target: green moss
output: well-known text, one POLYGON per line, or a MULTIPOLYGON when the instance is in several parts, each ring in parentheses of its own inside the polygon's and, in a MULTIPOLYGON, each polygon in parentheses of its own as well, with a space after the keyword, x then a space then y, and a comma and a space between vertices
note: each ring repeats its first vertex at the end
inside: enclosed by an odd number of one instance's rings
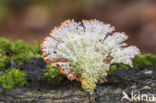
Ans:
POLYGON ((129 69, 130 67, 126 65, 122 64, 114 64, 116 65, 112 65, 110 68, 110 71, 108 72, 112 73, 117 69, 129 69))
POLYGON ((6 56, 2 56, 0 59, 0 71, 4 70, 4 68, 8 68, 6 66, 8 65, 10 61, 10 57, 6 56))
MULTIPOLYGON (((40 43, 38 41, 34 41, 37 43, 34 45, 29 45, 24 42, 20 40, 16 41, 17 42, 12 42, 9 40, 4 38, 0 38, 0 44, 3 44, 1 45, 0 46, 0 71, 5 71, 6 68, 7 70, 8 68, 7 73, 3 76, 1 76, 1 84, 3 88, 8 89, 9 89, 22 86, 22 84, 16 85, 17 83, 17 76, 15 75, 15 71, 11 69, 8 69, 9 68, 10 64, 11 61, 15 61, 21 67, 25 62, 30 60, 32 58, 37 58, 42 57, 42 53, 40 49, 40 43), (7 55, 10 53, 11 53, 11 55, 7 55), (7 51, 8 53, 5 52, 7 51), (12 76, 11 74, 12 72, 12 76)), ((44 75, 44 76, 40 79, 45 81, 49 84, 58 84, 66 77, 62 74, 61 74, 59 69, 57 68, 50 69, 50 64, 46 66, 49 69, 46 69, 44 75)), ((20 72, 19 71, 20 76, 18 77, 23 76, 25 75, 20 72)), ((24 77, 20 78, 23 79, 23 78, 24 77)), ((22 81, 21 83, 23 83, 22 81)))
POLYGON ((24 62, 30 60, 32 58, 36 58, 41 57, 41 54, 38 53, 37 50, 36 46, 31 46, 27 44, 22 41, 16 41, 14 44, 15 48, 11 50, 17 54, 15 55, 13 55, 12 58, 13 60, 17 61, 17 62, 20 66, 24 64, 24 62))
MULTIPOLYGON (((151 54, 142 54, 142 55, 135 57, 134 61, 133 59, 133 64, 134 68, 138 70, 139 69, 143 67, 152 65, 156 65, 156 56, 151 54)), ((112 65, 110 69, 110 73, 112 73, 114 70, 119 69, 129 69, 130 67, 126 65, 122 64, 115 64, 117 65, 112 65)))
POLYGON ((14 89, 15 88, 24 86, 26 84, 25 73, 21 71, 18 69, 11 69, 7 71, 6 72, 4 75, 0 75, 0 84, 3 88, 7 90, 8 89, 14 89))
POLYGON ((42 52, 40 48, 40 44, 41 45, 39 41, 37 40, 35 40, 35 46, 34 44, 33 49, 35 52, 36 53, 40 55, 42 54, 42 52))
POLYGON ((50 68, 50 64, 46 66, 49 67, 43 71, 45 72, 43 76, 42 78, 41 76, 41 81, 43 81, 47 83, 48 84, 56 85, 60 83, 65 77, 63 74, 61 74, 59 69, 57 68, 50 68))
POLYGON ((5 50, 7 49, 14 48, 14 47, 13 43, 9 40, 5 38, 0 38, 0 53, 1 53, 5 50))
POLYGON ((139 68, 151 65, 156 65, 156 56, 151 54, 144 54, 142 55, 141 55, 135 58, 133 62, 134 68, 139 69, 139 68))
POLYGON ((23 65, 25 61, 29 61, 32 58, 37 58, 42 57, 40 47, 40 43, 38 42, 36 42, 36 45, 29 45, 24 42, 20 40, 19 40, 15 42, 14 43, 9 40, 4 38, 0 38, 0 62, 1 60, 0 66, 0 70, 6 67, 7 67, 8 62, 12 61, 16 61, 20 67, 21 66, 23 65), (7 55, 3 53, 7 51, 5 50, 7 50, 13 54, 11 55, 7 55))

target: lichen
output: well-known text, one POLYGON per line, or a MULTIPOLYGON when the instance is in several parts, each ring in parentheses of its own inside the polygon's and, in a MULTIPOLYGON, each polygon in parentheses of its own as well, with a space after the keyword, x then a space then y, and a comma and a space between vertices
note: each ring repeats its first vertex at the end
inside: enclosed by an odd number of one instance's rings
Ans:
POLYGON ((1 73, 0 76, 0 84, 3 88, 7 90, 7 89, 11 89, 24 86, 27 82, 26 81, 25 77, 25 73, 18 69, 10 69, 6 71, 3 75, 1 73))
POLYGON ((109 24, 105 24, 102 22, 95 20, 84 20, 81 22, 75 22, 72 20, 67 20, 59 27, 54 29, 50 35, 51 36, 47 37, 41 46, 42 51, 45 58, 44 58, 47 63, 52 63, 54 64, 50 67, 58 67, 61 71, 62 74, 66 75, 68 79, 81 81, 82 87, 85 91, 88 91, 92 93, 95 88, 96 88, 96 84, 105 82, 106 81, 105 77, 106 77, 111 65, 114 64, 118 64, 122 63, 128 65, 132 67, 132 59, 136 56, 140 54, 139 50, 137 47, 133 46, 127 46, 127 44, 123 42, 128 38, 126 34, 125 33, 113 32, 115 30, 114 27, 110 26, 109 24))

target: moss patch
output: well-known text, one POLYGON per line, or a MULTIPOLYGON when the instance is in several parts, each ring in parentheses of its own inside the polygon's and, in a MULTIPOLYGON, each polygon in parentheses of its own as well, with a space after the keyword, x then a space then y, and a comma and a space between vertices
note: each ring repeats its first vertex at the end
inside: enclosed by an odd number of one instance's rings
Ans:
MULTIPOLYGON (((26 74, 22 71, 17 69, 8 69, 11 68, 23 68, 23 65, 27 62, 31 62, 32 58, 42 58, 42 53, 40 49, 40 44, 37 40, 36 43, 36 45, 30 45, 20 40, 13 42, 5 38, 0 38, 0 71, 6 74, 2 75, 0 75, 0 85, 5 89, 11 89, 23 86, 26 82, 25 77, 26 74)), ((50 69, 50 65, 51 64, 47 65, 47 69, 43 71, 44 73, 43 77, 40 79, 49 84, 51 84, 55 85, 60 83, 65 77, 63 74, 61 74, 59 69, 57 68, 50 69)), ((31 69, 30 67, 29 69, 31 69)))
POLYGON ((112 65, 110 68, 110 71, 108 72, 112 73, 117 69, 129 69, 130 67, 126 65, 122 64, 114 64, 116 65, 112 65))
POLYGON ((156 56, 151 54, 145 54, 141 55, 135 58, 133 63, 134 67, 134 68, 138 69, 143 67, 152 65, 156 65, 156 56))
POLYGON ((26 84, 25 73, 21 71, 18 69, 10 69, 9 71, 8 69, 4 75, 1 74, 0 77, 0 85, 5 89, 11 89, 24 86, 26 84))
POLYGON ((9 40, 4 38, 0 38, 0 45, 1 43, 0 48, 0 69, 8 68, 8 65, 10 65, 9 63, 12 61, 17 62, 18 65, 21 66, 23 65, 25 61, 29 61, 32 58, 37 58, 42 56, 41 53, 40 47, 40 43, 36 43, 36 45, 32 45, 32 46, 27 44, 22 41, 19 40, 19 41, 14 42, 14 43, 9 40))
POLYGON ((47 83, 48 84, 53 85, 57 85, 66 77, 64 75, 60 73, 60 71, 57 67, 55 68, 50 68, 51 63, 50 65, 49 63, 49 65, 47 65, 47 69, 44 70, 45 73, 44 74, 41 79, 41 81, 43 81, 47 83))
MULTIPOLYGON (((151 54, 142 54, 142 55, 135 57, 134 61, 133 59, 133 64, 134 68, 138 70, 139 69, 144 67, 147 66, 154 65, 152 66, 156 65, 156 56, 151 54)), ((122 64, 115 64, 117 65, 112 65, 110 70, 110 74, 111 73, 118 68, 119 69, 130 69, 130 67, 126 65, 122 64)))

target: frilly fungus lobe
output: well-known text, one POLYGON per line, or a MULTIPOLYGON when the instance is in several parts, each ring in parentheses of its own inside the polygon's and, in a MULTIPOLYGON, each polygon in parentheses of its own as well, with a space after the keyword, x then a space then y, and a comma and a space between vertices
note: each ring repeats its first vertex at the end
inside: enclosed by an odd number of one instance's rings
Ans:
POLYGON ((132 67, 132 59, 136 56, 140 54, 140 52, 138 48, 134 46, 127 46, 126 42, 125 44, 124 42, 128 37, 125 33, 115 32, 114 33, 115 28, 112 26, 108 24, 104 24, 104 23, 97 20, 82 20, 82 22, 76 22, 73 20, 67 20, 59 27, 54 29, 41 45, 41 47, 45 61, 49 63, 53 63, 54 64, 50 67, 58 67, 61 71, 62 74, 66 75, 68 79, 73 80, 77 80, 81 82, 81 84, 82 88, 86 91, 92 92, 96 88, 96 84, 105 82, 106 81, 105 77, 106 77, 111 65, 113 64, 120 63, 128 65, 132 67))

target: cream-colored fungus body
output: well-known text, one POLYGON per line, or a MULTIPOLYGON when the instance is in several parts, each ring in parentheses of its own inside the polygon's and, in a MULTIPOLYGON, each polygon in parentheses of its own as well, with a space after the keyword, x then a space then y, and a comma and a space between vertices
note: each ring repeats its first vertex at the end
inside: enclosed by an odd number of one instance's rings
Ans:
POLYGON ((111 65, 116 63, 120 63, 128 65, 132 67, 132 59, 136 56, 140 54, 140 52, 138 48, 134 46, 127 46, 127 44, 123 42, 128 38, 126 34, 118 32, 114 32, 115 28, 112 26, 108 24, 104 24, 104 23, 97 20, 84 20, 81 22, 76 22, 73 20, 68 20, 64 22, 63 22, 61 26, 57 28, 54 29, 41 45, 41 48, 46 61, 49 63, 51 62, 53 63, 52 67, 58 67, 64 75, 65 75, 71 80, 77 80, 81 82, 82 88, 86 91, 92 92, 96 88, 96 84, 105 82, 106 81, 105 77, 106 77, 111 65))

